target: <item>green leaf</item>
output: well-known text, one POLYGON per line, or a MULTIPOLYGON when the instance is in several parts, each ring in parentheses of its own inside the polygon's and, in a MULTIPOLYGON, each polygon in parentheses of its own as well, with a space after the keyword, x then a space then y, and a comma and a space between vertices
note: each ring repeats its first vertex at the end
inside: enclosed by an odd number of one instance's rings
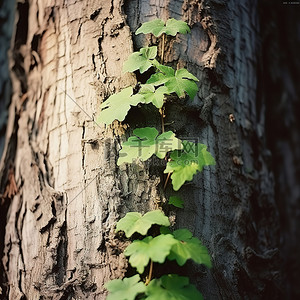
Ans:
POLYGON ((133 95, 133 87, 127 87, 120 92, 111 96, 103 103, 101 105, 102 110, 97 120, 98 122, 102 122, 106 124, 110 124, 115 120, 123 121, 129 110, 131 106, 135 106, 145 101, 143 96, 138 94, 133 95))
POLYGON ((157 53, 157 49, 156 45, 151 47, 141 48, 139 52, 136 52, 132 53, 124 63, 123 68, 123 72, 133 72, 139 69, 140 73, 143 73, 153 66, 152 60, 156 57, 157 53))
POLYGON ((134 300, 137 295, 141 293, 145 293, 146 287, 143 282, 140 282, 140 275, 136 275, 131 277, 127 278, 122 279, 124 280, 118 279, 112 280, 105 284, 106 289, 110 292, 110 293, 106 299, 107 300, 134 300))
POLYGON ((160 228, 160 234, 172 234, 172 231, 168 228, 170 227, 162 226, 160 228))
POLYGON ((168 162, 164 173, 172 173, 171 177, 172 181, 173 188, 175 191, 179 190, 182 185, 187 181, 192 181, 193 177, 198 171, 202 171, 203 167, 210 165, 215 165, 215 161, 211 154, 206 150, 207 146, 199 143, 195 144, 187 141, 183 141, 182 144, 185 152, 179 151, 173 151, 170 155, 171 161, 168 162))
POLYGON ((130 256, 129 261, 132 267, 136 267, 140 274, 144 272, 144 268, 148 265, 150 258, 154 262, 163 263, 169 254, 172 247, 176 242, 175 238, 170 234, 165 235, 160 235, 154 238, 150 236, 147 237, 142 240, 136 240, 125 249, 124 253, 126 256, 130 256))
POLYGON ((172 247, 170 255, 168 257, 169 260, 175 260, 181 266, 185 264, 188 259, 192 259, 194 261, 199 264, 203 264, 210 268, 212 267, 210 256, 207 249, 201 242, 198 238, 193 237, 192 233, 186 229, 180 229, 173 232, 173 236, 178 242, 172 247))
POLYGON ((139 93, 139 94, 143 95, 145 103, 147 104, 151 103, 157 107, 157 108, 161 108, 163 106, 164 102, 164 96, 165 94, 169 94, 168 89, 164 86, 162 86, 155 90, 155 89, 154 85, 149 84, 145 84, 141 86, 139 93))
POLYGON ((189 283, 189 279, 187 277, 183 277, 176 274, 163 275, 160 279, 153 279, 146 288, 146 296, 147 294, 146 300, 204 300, 201 294, 195 287, 195 286, 189 283))
POLYGON ((165 34, 174 36, 178 33, 186 34, 186 33, 190 32, 190 29, 186 22, 180 20, 176 20, 172 18, 172 19, 167 20, 166 25, 165 22, 159 19, 157 19, 147 22, 143 23, 140 28, 136 31, 136 35, 142 33, 146 34, 151 33, 158 38, 161 34, 165 33, 165 34))
POLYGON ((198 89, 198 87, 195 81, 199 81, 194 75, 190 73, 185 69, 180 69, 175 72, 173 68, 161 65, 157 66, 161 72, 153 74, 148 80, 146 84, 152 84, 156 86, 163 84, 168 88, 168 92, 170 93, 174 92, 180 97, 184 96, 185 92, 189 95, 192 100, 196 96, 198 89))
POLYGON ((138 128, 133 131, 134 136, 130 137, 127 141, 122 144, 122 148, 119 153, 119 158, 117 164, 120 165, 125 162, 130 163, 135 159, 140 159, 144 161, 150 158, 154 153, 158 158, 162 159, 165 157, 166 153, 175 149, 182 149, 181 141, 175 137, 175 134, 171 131, 166 132, 158 135, 158 131, 154 128, 150 127, 145 128, 138 128))
POLYGON ((139 27, 135 34, 137 35, 141 33, 142 33, 146 34, 151 33, 157 37, 163 33, 162 30, 164 29, 165 23, 165 22, 159 19, 154 19, 154 20, 147 22, 143 23, 140 28, 139 27))
POLYGON ((169 199, 168 205, 169 204, 179 208, 183 208, 183 203, 184 203, 182 199, 180 197, 176 196, 171 196, 169 199))
POLYGON ((142 235, 146 235, 148 230, 149 230, 152 225, 155 224, 166 226, 170 226, 170 224, 169 220, 167 216, 165 216, 163 212, 159 210, 158 210, 147 212, 143 217, 140 213, 136 212, 131 212, 127 213, 125 217, 121 219, 117 222, 116 231, 116 232, 120 231, 124 231, 127 238, 131 237, 135 232, 139 233, 142 235))
POLYGON ((185 34, 190 32, 190 29, 186 22, 172 18, 168 20, 167 19, 165 32, 167 35, 171 35, 174 36, 178 33, 185 34))

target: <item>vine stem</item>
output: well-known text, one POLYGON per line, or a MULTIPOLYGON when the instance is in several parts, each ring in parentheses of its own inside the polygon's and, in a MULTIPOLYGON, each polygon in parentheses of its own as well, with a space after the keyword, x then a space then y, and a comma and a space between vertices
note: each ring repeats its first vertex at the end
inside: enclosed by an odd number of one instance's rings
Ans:
MULTIPOLYGON (((162 43, 161 60, 161 64, 165 63, 164 62, 164 56, 165 40, 165 33, 163 33, 162 36, 162 43)), ((161 116, 161 120, 162 132, 163 134, 165 130, 164 129, 164 107, 160 108, 159 111, 161 116)))
POLYGON ((150 282, 152 278, 153 268, 153 262, 154 261, 150 260, 150 265, 149 274, 146 280, 145 285, 147 286, 150 282))
POLYGON ((171 175, 171 171, 170 173, 168 173, 164 186, 164 190, 165 190, 170 176, 171 175))
POLYGON ((164 125, 164 108, 163 107, 159 109, 159 112, 161 116, 161 120, 162 132, 163 134, 165 132, 164 125))
MULTIPOLYGON (((164 58, 165 42, 165 33, 163 33, 162 36, 162 43, 161 60, 161 64, 165 63, 164 62, 164 58)), ((163 134, 164 132, 164 107, 162 107, 159 111, 161 115, 162 132, 163 134)), ((171 174, 172 173, 168 173, 166 180, 164 184, 164 188, 163 189, 165 190, 170 176, 171 174)))
POLYGON ((163 64, 164 60, 164 56, 165 42, 165 33, 163 33, 162 36, 162 45, 161 60, 161 64, 163 64))

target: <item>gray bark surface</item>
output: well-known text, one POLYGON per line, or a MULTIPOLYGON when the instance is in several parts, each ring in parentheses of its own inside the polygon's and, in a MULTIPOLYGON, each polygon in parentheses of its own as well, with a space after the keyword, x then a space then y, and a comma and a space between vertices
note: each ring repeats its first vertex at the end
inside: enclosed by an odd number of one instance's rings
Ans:
MULTIPOLYGON (((241 1, 177 1, 159 6, 157 2, 139 1, 128 1, 126 11, 133 32, 140 24, 155 16, 166 18, 172 17, 186 21, 192 28, 192 33, 185 37, 180 36, 167 48, 166 60, 170 65, 185 67, 200 79, 200 91, 193 103, 188 102, 169 109, 166 122, 175 120, 175 125, 170 128, 179 135, 195 138, 207 145, 217 162, 216 167, 207 169, 190 184, 186 185, 180 190, 186 204, 185 209, 177 214, 177 227, 186 226, 202 239, 209 248, 214 259, 214 267, 212 272, 203 272, 203 268, 193 267, 192 281, 197 283, 206 299, 266 299, 279 297, 280 290, 278 214, 274 198, 274 182, 268 159, 264 135, 265 119, 263 114, 264 104, 257 106, 257 82, 259 41, 256 33, 260 26, 257 11, 257 2, 241 1)), ((137 46, 145 43, 144 39, 137 37, 136 42, 137 46)))
MULTIPOLYGON (((122 252, 127 243, 114 237, 114 223, 128 211, 147 212, 172 194, 170 184, 163 193, 163 169, 156 160, 117 167, 116 162, 121 143, 135 127, 154 124, 160 129, 159 116, 154 109, 144 106, 132 109, 122 125, 117 122, 108 127, 94 122, 99 112, 99 106, 108 96, 124 87, 145 81, 145 77, 122 73, 122 65, 130 53, 142 46, 157 43, 161 50, 161 40, 147 36, 137 36, 133 34, 140 24, 155 17, 183 19, 191 26, 191 34, 170 39, 165 50, 165 63, 176 68, 185 67, 199 79, 199 92, 193 102, 186 99, 166 104, 166 129, 175 131, 179 138, 196 140, 207 145, 217 162, 216 166, 207 168, 191 182, 183 186, 179 193, 185 201, 185 210, 170 213, 178 228, 186 227, 204 242, 212 256, 213 266, 212 271, 189 263, 179 272, 189 276, 203 294, 205 299, 279 299, 282 292, 282 278, 280 266, 279 215, 274 193, 274 178, 270 153, 266 141, 266 102, 259 81, 262 46, 259 34, 263 22, 258 16, 258 1, 192 0, 161 1, 157 0, 107 1, 26 0, 18 2, 15 26, 15 38, 11 51, 10 65, 13 92, 9 113, 6 143, 0 166, 0 191, 7 207, 3 254, 4 281, 3 290, 8 299, 106 299, 104 283, 111 279, 124 277, 128 264, 122 252), (8 186, 11 192, 5 195, 8 186)), ((157 273, 177 269, 171 264, 170 270, 157 269, 157 273)))

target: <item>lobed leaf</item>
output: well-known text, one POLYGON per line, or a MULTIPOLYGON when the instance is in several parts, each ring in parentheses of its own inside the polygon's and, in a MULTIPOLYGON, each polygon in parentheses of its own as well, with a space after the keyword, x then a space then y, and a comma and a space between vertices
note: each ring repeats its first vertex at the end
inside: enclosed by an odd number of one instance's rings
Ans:
POLYGON ((179 97, 184 96, 185 92, 189 95, 192 100, 196 96, 198 89, 198 87, 195 81, 199 81, 194 75, 190 73, 185 69, 180 69, 175 72, 173 68, 161 65, 158 66, 158 68, 161 72, 154 74, 148 79, 147 84, 153 84, 154 86, 158 86, 164 84, 167 88, 169 93, 175 92, 179 97))
POLYGON ((136 35, 142 33, 146 34, 151 33, 155 36, 158 37, 162 34, 164 33, 168 35, 174 36, 178 33, 186 34, 186 33, 190 32, 190 29, 186 22, 172 18, 172 19, 167 20, 166 24, 163 20, 157 19, 147 22, 143 23, 140 28, 136 31, 136 35))
POLYGON ((111 96, 100 106, 102 110, 97 120, 98 122, 102 122, 108 125, 115 120, 123 121, 128 112, 131 107, 145 102, 145 100, 143 96, 139 94, 133 95, 133 87, 127 87, 120 92, 111 96))
POLYGON ((172 205, 178 208, 183 208, 183 203, 184 203, 182 199, 178 196, 171 196, 169 199, 169 200, 168 204, 172 205))
POLYGON ((141 27, 138 28, 135 34, 137 35, 141 33, 142 33, 146 34, 151 33, 157 37, 161 35, 163 33, 162 31, 165 25, 165 22, 160 19, 156 19, 149 21, 142 24, 141 27))
POLYGON ((151 47, 141 48, 139 52, 136 52, 132 53, 124 63, 123 68, 123 72, 133 72, 139 69, 140 73, 143 73, 153 66, 153 62, 152 62, 155 58, 157 54, 157 49, 156 45, 151 47))
POLYGON ((181 266, 185 264, 188 259, 192 259, 194 261, 199 264, 203 264, 209 268, 213 267, 212 266, 210 256, 207 249, 201 242, 198 238, 193 237, 192 233, 186 229, 179 229, 172 233, 174 237, 178 242, 172 246, 171 252, 167 259, 171 260, 175 260, 181 266))
POLYGON ((174 36, 178 33, 185 34, 190 32, 190 28, 187 24, 186 22, 172 18, 168 20, 167 19, 165 32, 167 35, 171 35, 174 36))
POLYGON ((116 227, 116 232, 120 231, 124 231, 127 238, 131 237, 135 232, 139 233, 142 235, 146 235, 151 226, 155 224, 166 226, 170 226, 169 218, 165 216, 163 212, 159 210, 154 210, 156 211, 151 211, 142 216, 139 212, 130 212, 126 214, 126 216, 119 220, 116 227))
POLYGON ((157 89, 155 89, 154 85, 149 84, 146 84, 142 85, 140 90, 139 93, 140 94, 144 97, 144 100, 146 104, 152 103, 154 105, 158 108, 160 108, 163 106, 164 102, 164 96, 165 94, 169 94, 168 89, 164 86, 162 86, 157 89))
POLYGON ((125 162, 130 163, 135 159, 148 160, 154 153, 158 158, 162 159, 165 157, 166 153, 173 150, 182 148, 181 141, 175 137, 175 134, 171 131, 165 132, 159 135, 157 129, 150 127, 146 127, 144 128, 138 128, 133 131, 134 136, 130 137, 127 141, 122 144, 122 148, 119 153, 119 158, 117 164, 120 165, 125 162))
POLYGON ((134 300, 138 294, 143 293, 145 292, 146 288, 146 287, 143 282, 140 281, 140 277, 138 274, 128 278, 124 278, 123 280, 119 279, 112 280, 105 284, 106 289, 110 292, 110 293, 106 299, 109 300, 134 300))
POLYGON ((175 191, 179 190, 182 185, 187 181, 192 181, 193 177, 198 171, 202 171, 203 167, 210 165, 215 165, 215 161, 211 154, 205 149, 207 149, 206 145, 200 144, 196 144, 187 141, 183 141, 182 144, 185 152, 179 151, 173 151, 170 155, 171 161, 168 162, 164 173, 172 173, 171 177, 172 181, 173 188, 175 191))
POLYGON ((160 235, 156 237, 149 236, 141 240, 136 240, 125 249, 124 253, 126 256, 130 256, 129 261, 132 267, 135 267, 140 274, 144 272, 144 268, 148 265, 150 258, 154 262, 163 263, 169 254, 172 247, 176 242, 175 238, 170 234, 160 235))
POLYGON ((153 279, 146 288, 146 296, 147 294, 146 300, 171 300, 169 299, 176 300, 203 300, 202 294, 197 290, 195 286, 189 283, 189 279, 187 277, 183 277, 176 274, 163 275, 160 279, 153 279))

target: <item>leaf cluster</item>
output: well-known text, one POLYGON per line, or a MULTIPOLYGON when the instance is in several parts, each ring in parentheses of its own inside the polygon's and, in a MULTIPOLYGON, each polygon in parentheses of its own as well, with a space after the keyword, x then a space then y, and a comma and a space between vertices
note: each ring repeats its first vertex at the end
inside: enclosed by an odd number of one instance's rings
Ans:
POLYGON ((150 127, 144 128, 138 128, 133 131, 134 136, 131 136, 127 141, 122 144, 122 148, 119 153, 118 165, 121 165, 123 163, 132 163, 134 159, 140 159, 144 161, 150 158, 154 153, 158 158, 162 159, 166 156, 167 152, 182 148, 181 141, 175 137, 175 134, 171 131, 165 132, 159 135, 157 129, 150 127))
MULTIPOLYGON (((182 98, 187 93, 193 100, 198 90, 197 83, 198 79, 192 74, 185 69, 174 70, 173 68, 160 64, 156 59, 157 53, 157 46, 148 47, 142 48, 137 52, 132 53, 124 64, 123 72, 131 72, 139 70, 142 73, 153 67, 157 70, 147 81, 146 84, 141 84, 139 90, 134 94, 133 87, 127 87, 118 93, 111 96, 101 105, 101 111, 98 121, 109 124, 116 120, 123 121, 131 107, 140 104, 152 104, 159 109, 164 105, 165 97, 173 93, 182 98)), ((144 161, 155 155, 160 159, 164 159, 169 151, 171 160, 167 165, 164 173, 172 173, 171 178, 174 190, 176 191, 187 181, 191 181, 196 173, 201 171, 204 166, 212 165, 215 163, 213 158, 207 150, 205 145, 199 144, 195 145, 195 153, 182 149, 182 145, 185 149, 193 147, 186 141, 181 142, 172 131, 165 132, 160 135, 155 128, 147 127, 145 128, 138 128, 133 131, 133 135, 127 141, 122 144, 122 148, 119 153, 118 165, 125 163, 131 163, 137 159, 144 161)), ((189 27, 185 22, 169 19, 166 23, 158 19, 143 24, 137 31, 137 34, 142 33, 151 33, 157 36, 164 34, 174 35, 177 33, 185 33, 189 32, 189 27)))
POLYGON ((148 127, 135 129, 133 132, 135 136, 130 137, 127 141, 122 144, 122 148, 119 154, 118 165, 125 163, 132 163, 136 158, 144 161, 148 159, 154 154, 160 159, 164 159, 167 153, 170 152, 170 159, 163 173, 170 173, 174 190, 177 192, 186 181, 191 181, 196 173, 202 171, 204 166, 215 165, 215 161, 211 154, 207 150, 207 146, 203 144, 186 141, 182 141, 176 138, 174 133, 171 130, 158 136, 158 132, 155 128, 148 127))
POLYGON ((194 262, 211 267, 210 257, 205 246, 203 246, 199 239, 195 238, 189 230, 185 229, 179 229, 173 232, 168 229, 166 231, 165 227, 170 226, 169 220, 162 211, 157 210, 146 213, 143 217, 140 213, 134 212, 130 212, 117 223, 116 231, 124 231, 126 236, 129 237, 136 233, 143 235, 146 235, 151 226, 155 224, 161 225, 164 228, 161 234, 155 237, 148 236, 141 240, 136 240, 126 248, 124 254, 130 257, 129 262, 140 274, 144 272, 144 269, 148 264, 150 260, 155 262, 162 263, 167 259, 174 260, 181 266, 185 264, 188 259, 192 259, 194 262))
POLYGON ((168 300, 172 299, 181 300, 202 300, 203 298, 200 292, 196 288, 195 286, 189 283, 189 278, 175 274, 169 274, 165 275, 158 279, 154 279, 150 281, 149 285, 145 285, 140 279, 139 275, 135 275, 131 277, 122 279, 116 279, 109 282, 105 286, 110 293, 106 300, 133 300, 139 295, 145 295, 142 299, 147 300, 168 300))
MULTIPOLYGON (((157 236, 147 236, 140 240, 135 240, 125 249, 124 254, 129 257, 129 262, 132 267, 136 268, 138 273, 143 274, 146 267, 150 261, 162 264, 167 260, 175 260, 181 266, 185 264, 188 259, 192 259, 196 263, 203 264, 209 268, 211 267, 210 257, 206 247, 202 244, 198 238, 194 237, 190 231, 186 229, 180 229, 173 232, 165 226, 170 226, 170 222, 161 210, 155 210, 142 215, 136 212, 130 212, 117 222, 116 232, 120 231, 124 231, 127 237, 131 237, 135 232, 145 236, 152 225, 162 225, 161 230, 161 234, 157 236)), ((196 288, 190 284, 188 278, 172 274, 165 275, 158 279, 151 280, 148 285, 140 281, 139 275, 128 278, 112 280, 105 285, 110 293, 107 300, 121 299, 134 299, 139 294, 145 294, 146 299, 202 299, 202 296, 196 288)))
MULTIPOLYGON (((143 73, 153 67, 156 71, 147 82, 146 84, 142 85, 139 91, 133 95, 133 89, 128 87, 118 93, 111 96, 101 105, 101 111, 97 120, 108 125, 115 120, 122 121, 124 120, 131 106, 136 106, 141 103, 147 104, 151 103, 158 108, 163 107, 165 96, 175 93, 180 97, 184 96, 186 92, 192 100, 198 91, 198 87, 196 83, 199 80, 185 69, 181 69, 176 71, 173 68, 162 65, 157 60, 157 46, 143 47, 139 51, 132 53, 124 63, 123 68, 123 72, 133 72, 137 71, 143 73)), ((158 19, 143 24, 137 31, 136 34, 143 33, 155 33, 156 37, 162 34, 175 35, 178 33, 186 33, 191 30, 185 22, 173 19, 169 19, 166 23, 158 19)))
MULTIPOLYGON (((117 222, 116 232, 123 231, 128 239, 137 234, 143 237, 132 241, 124 251, 125 256, 129 257, 129 263, 140 273, 128 278, 111 280, 105 286, 109 292, 107 300, 132 300, 136 299, 163 300, 175 299, 180 300, 194 300, 203 299, 201 293, 190 283, 188 278, 172 274, 152 279, 152 272, 153 262, 162 264, 168 260, 177 262, 178 266, 183 266, 188 260, 192 260, 209 268, 212 266, 207 248, 188 229, 169 230, 170 222, 167 216, 160 210, 155 210, 143 214, 136 212, 130 212, 117 222), (160 234, 148 235, 149 231, 153 225, 160 226, 160 234), (144 273, 150 263, 149 276, 144 283, 138 275, 144 273)), ((123 68, 123 72, 138 72, 143 73, 151 69, 156 71, 144 84, 140 84, 138 88, 126 87, 118 93, 110 96, 101 106, 101 110, 98 121, 110 125, 114 120, 123 121, 131 107, 141 104, 153 104, 162 115, 162 108, 169 95, 173 94, 180 98, 187 95, 192 99, 196 96, 198 89, 197 83, 198 79, 184 68, 176 70, 159 62, 157 46, 143 47, 138 51, 131 54, 125 62, 123 68)), ((117 165, 125 163, 131 163, 138 159, 145 161, 153 155, 160 159, 165 159, 169 158, 164 173, 168 173, 172 181, 173 188, 176 192, 187 181, 191 181, 196 173, 202 171, 203 167, 216 164, 214 159, 203 144, 179 140, 171 130, 160 134, 157 129, 150 127, 133 129, 133 134, 122 144, 117 165)), ((167 22, 157 19, 145 23, 137 30, 136 34, 142 33, 146 34, 150 33, 157 37, 167 35, 175 36, 178 32, 184 34, 190 32, 190 28, 185 22, 173 19, 166 20, 167 22)), ((183 208, 183 201, 176 195, 170 197, 169 204, 179 208, 183 208)))

